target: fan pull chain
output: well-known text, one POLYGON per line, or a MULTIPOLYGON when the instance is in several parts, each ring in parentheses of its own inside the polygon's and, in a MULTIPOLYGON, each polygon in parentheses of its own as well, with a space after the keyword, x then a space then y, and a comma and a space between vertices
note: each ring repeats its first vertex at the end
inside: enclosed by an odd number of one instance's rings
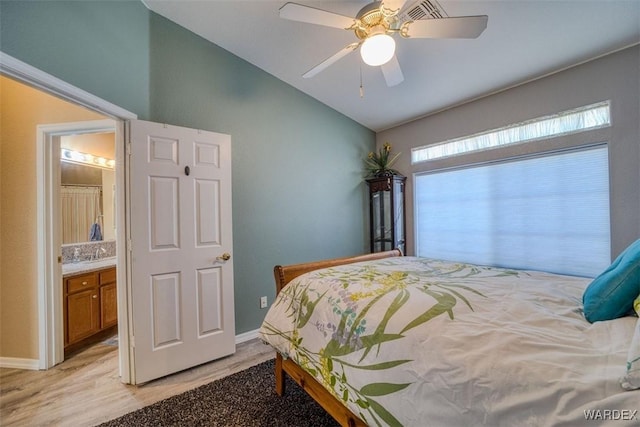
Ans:
POLYGON ((361 63, 359 64, 360 70, 360 88, 359 86, 360 97, 363 98, 364 96, 364 90, 362 80, 362 70, 361 63))

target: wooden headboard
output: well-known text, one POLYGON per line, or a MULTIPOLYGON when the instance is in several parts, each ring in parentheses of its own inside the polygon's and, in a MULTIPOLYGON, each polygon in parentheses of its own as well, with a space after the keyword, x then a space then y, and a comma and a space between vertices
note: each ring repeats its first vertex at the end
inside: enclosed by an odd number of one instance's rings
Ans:
POLYGON ((274 268, 274 274, 276 285, 276 295, 293 279, 305 273, 319 269, 358 262, 401 256, 403 255, 400 249, 396 249, 388 251, 333 259, 283 266, 277 264, 274 268))

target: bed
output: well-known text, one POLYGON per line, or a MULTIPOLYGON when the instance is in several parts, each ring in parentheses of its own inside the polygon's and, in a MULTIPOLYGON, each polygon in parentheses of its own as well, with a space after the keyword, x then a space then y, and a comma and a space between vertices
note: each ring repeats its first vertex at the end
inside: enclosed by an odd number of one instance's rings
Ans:
POLYGON ((276 393, 284 395, 284 374, 292 378, 343 426, 376 425, 435 426, 554 426, 599 425, 614 421, 616 425, 640 425, 640 390, 626 391, 620 385, 634 331, 640 321, 631 315, 611 321, 588 323, 583 316, 581 298, 590 279, 532 271, 512 270, 404 256, 398 250, 274 268, 278 296, 260 328, 259 336, 276 350, 276 393))

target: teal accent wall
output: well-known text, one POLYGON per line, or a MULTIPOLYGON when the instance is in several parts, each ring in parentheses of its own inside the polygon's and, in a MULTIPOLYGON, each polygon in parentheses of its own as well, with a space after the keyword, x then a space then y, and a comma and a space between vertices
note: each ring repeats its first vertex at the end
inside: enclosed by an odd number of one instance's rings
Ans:
POLYGON ((363 158, 376 142, 374 133, 254 66, 158 15, 152 13, 150 47, 151 69, 150 102, 152 120, 231 134, 232 139, 234 259, 236 326, 238 334, 258 328, 266 311, 259 309, 259 296, 266 295, 271 302, 275 295, 272 268, 276 265, 366 252, 366 197, 362 174, 363 158))
POLYGON ((134 112, 142 119, 149 119, 149 10, 139 1, 13 1, 0 0, 0 48, 3 52, 127 110, 134 112))
POLYGON ((367 252, 367 211, 366 188, 363 181, 363 157, 375 147, 375 133, 232 54, 148 10, 139 2, 98 1, 76 2, 1 2, 0 7, 0 50, 136 114, 142 119, 226 133, 232 136, 234 259, 236 334, 257 329, 267 311, 259 308, 259 298, 265 294, 272 303, 275 294, 272 266, 367 252))

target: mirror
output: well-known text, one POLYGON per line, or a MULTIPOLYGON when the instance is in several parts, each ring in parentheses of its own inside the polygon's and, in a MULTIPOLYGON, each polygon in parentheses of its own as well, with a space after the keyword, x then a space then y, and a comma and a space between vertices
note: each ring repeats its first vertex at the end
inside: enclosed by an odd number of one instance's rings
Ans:
POLYGON ((111 240, 115 239, 115 133, 107 133, 72 135, 60 137, 61 153, 61 190, 62 244, 80 243, 94 241, 111 240))

